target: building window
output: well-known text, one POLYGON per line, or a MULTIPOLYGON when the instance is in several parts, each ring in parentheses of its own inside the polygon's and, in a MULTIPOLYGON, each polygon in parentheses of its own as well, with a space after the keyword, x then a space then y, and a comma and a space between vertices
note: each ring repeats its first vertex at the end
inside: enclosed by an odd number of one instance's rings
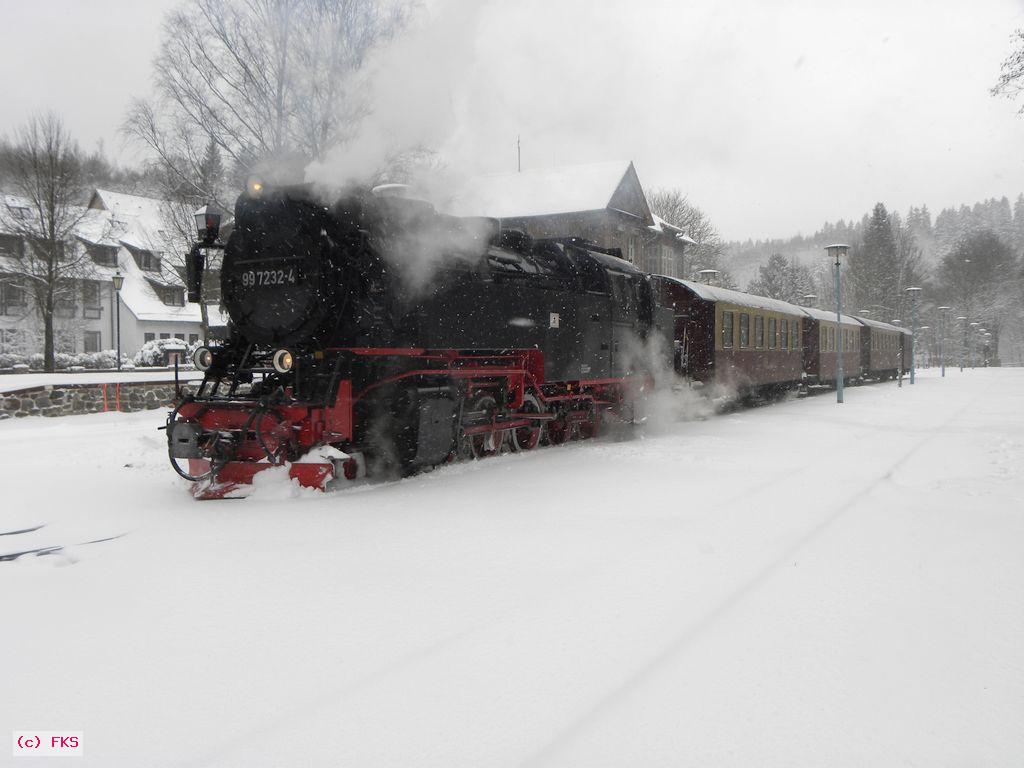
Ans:
POLYGON ((54 313, 57 317, 66 318, 71 318, 75 317, 76 309, 76 302, 73 294, 68 290, 55 299, 54 308, 54 313))
POLYGON ((791 327, 792 337, 792 349, 797 350, 800 348, 799 333, 799 320, 794 320, 791 327))
POLYGON ((722 348, 732 348, 734 344, 734 312, 723 312, 722 319, 722 348))
POLYGON ((131 249, 132 254, 136 262, 140 269, 151 272, 159 272, 161 260, 159 256, 153 251, 137 249, 131 249))
POLYGON ((93 280, 83 280, 82 285, 83 307, 83 316, 87 319, 97 319, 101 317, 101 282, 93 280))
POLYGON ((86 331, 84 334, 84 353, 96 353, 101 351, 101 335, 99 331, 86 331))
POLYGON ((87 253, 93 262, 99 265, 106 266, 118 266, 117 255, 118 249, 114 246, 87 244, 86 249, 87 253))
POLYGON ((149 342, 154 341, 156 337, 155 333, 145 333, 144 336, 144 342, 148 343, 149 342))
POLYGON ((20 280, 16 278, 0 277, 0 314, 18 314, 26 307, 26 294, 20 280))
POLYGON ((759 315, 755 317, 755 347, 760 348, 764 347, 764 317, 759 315))
POLYGON ((198 343, 199 339, 199 334, 189 334, 188 339, 190 345, 198 343))
POLYGON ((24 254, 23 242, 21 238, 15 235, 5 234, 0 234, 0 256, 5 256, 18 258, 22 258, 24 254))
POLYGON ((749 315, 745 313, 740 313, 739 334, 740 335, 739 344, 740 348, 747 348, 749 345, 749 332, 750 328, 749 319, 749 315))
POLYGON ((185 301, 184 292, 182 288, 176 286, 156 285, 154 287, 159 297, 164 304, 170 306, 185 306, 185 301))
POLYGON ((789 321, 786 319, 781 319, 781 349, 789 349, 789 321))
POLYGON ((769 349, 775 349, 777 345, 777 323, 776 318, 769 318, 768 323, 768 345, 769 349))

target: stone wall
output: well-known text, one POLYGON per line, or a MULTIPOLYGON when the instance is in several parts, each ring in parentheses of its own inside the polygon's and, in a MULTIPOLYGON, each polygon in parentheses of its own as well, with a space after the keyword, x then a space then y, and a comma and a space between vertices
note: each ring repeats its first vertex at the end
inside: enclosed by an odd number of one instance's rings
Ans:
MULTIPOLYGON (((38 386, 0 394, 0 420, 14 417, 37 416, 60 416, 111 411, 130 412, 168 407, 175 398, 174 383, 170 382, 129 382, 117 384, 75 384, 38 386)), ((187 385, 181 385, 184 391, 189 391, 187 385)))

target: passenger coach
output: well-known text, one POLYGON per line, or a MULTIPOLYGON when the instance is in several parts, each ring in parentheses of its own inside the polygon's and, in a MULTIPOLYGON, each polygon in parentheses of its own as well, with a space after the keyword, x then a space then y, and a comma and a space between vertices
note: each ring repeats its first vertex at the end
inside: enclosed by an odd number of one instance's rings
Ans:
POLYGON ((882 380, 891 379, 899 375, 903 370, 903 340, 904 330, 897 326, 857 316, 856 318, 863 326, 860 343, 862 375, 866 378, 882 380))
POLYGON ((743 393, 775 389, 784 389, 797 385, 802 378, 803 364, 800 342, 804 310, 786 302, 742 292, 663 276, 652 276, 659 303, 674 310, 677 370, 695 380, 723 384, 743 393))
POLYGON ((861 357, 860 336, 863 326, 853 317, 842 314, 841 323, 836 322, 836 313, 802 306, 801 310, 806 316, 803 334, 803 362, 805 377, 812 383, 834 383, 836 379, 837 363, 839 356, 840 334, 842 334, 843 354, 843 382, 861 377, 861 357))

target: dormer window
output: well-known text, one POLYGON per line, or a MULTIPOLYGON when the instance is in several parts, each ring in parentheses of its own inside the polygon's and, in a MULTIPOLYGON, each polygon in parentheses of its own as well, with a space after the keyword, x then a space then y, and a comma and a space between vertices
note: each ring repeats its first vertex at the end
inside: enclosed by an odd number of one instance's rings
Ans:
POLYGON ((185 306, 185 299, 184 288, 180 286, 168 285, 152 280, 148 280, 151 286, 162 303, 168 306, 185 306))
POLYGON ((161 266, 161 259, 158 252, 127 246, 135 261, 139 268, 148 272, 160 272, 161 266))
POLYGON ((102 266, 117 266, 117 253, 118 249, 114 246, 88 244, 86 247, 88 254, 93 262, 102 266))

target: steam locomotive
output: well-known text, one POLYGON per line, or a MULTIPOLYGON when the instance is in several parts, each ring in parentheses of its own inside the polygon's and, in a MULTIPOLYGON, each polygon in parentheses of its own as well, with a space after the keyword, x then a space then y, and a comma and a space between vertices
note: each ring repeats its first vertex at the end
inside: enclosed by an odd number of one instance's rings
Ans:
POLYGON ((196 392, 181 397, 167 420, 168 449, 173 469, 192 482, 196 497, 215 498, 236 493, 267 468, 281 466, 303 486, 320 488, 373 473, 407 474, 460 458, 480 458, 506 449, 519 451, 594 435, 607 422, 631 422, 637 398, 652 385, 655 370, 672 370, 673 314, 655 301, 650 278, 612 251, 575 238, 535 240, 492 219, 446 217, 421 201, 357 190, 327 201, 310 186, 267 188, 255 183, 236 202, 233 230, 225 243, 218 243, 217 221, 209 216, 205 235, 187 258, 189 300, 199 300, 204 279, 214 279, 211 256, 223 248, 220 272, 221 301, 231 320, 225 341, 196 350, 193 361, 205 375, 196 392))

